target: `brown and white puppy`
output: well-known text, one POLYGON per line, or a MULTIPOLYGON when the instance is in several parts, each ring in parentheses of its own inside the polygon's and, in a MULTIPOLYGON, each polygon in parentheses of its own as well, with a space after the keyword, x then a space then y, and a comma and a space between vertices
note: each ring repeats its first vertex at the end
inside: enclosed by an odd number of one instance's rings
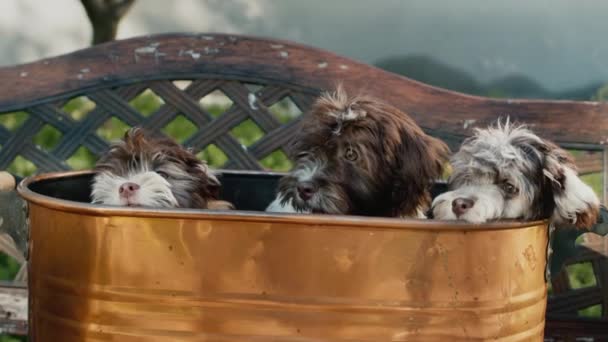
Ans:
POLYGON ((265 211, 274 212, 294 212, 396 217, 415 217, 422 218, 431 200, 429 190, 435 180, 440 177, 449 152, 445 144, 425 134, 409 116, 394 107, 368 96, 348 96, 341 86, 333 92, 326 93, 319 97, 308 114, 303 117, 289 150, 295 164, 291 172, 281 179, 277 196, 265 211))
POLYGON ((558 224, 572 224, 579 228, 588 228, 596 223, 600 202, 594 191, 579 178, 571 155, 551 142, 540 138, 524 126, 511 124, 508 120, 504 124, 499 121, 496 126, 477 130, 473 136, 464 141, 460 149, 451 159, 453 173, 449 180, 449 191, 435 198, 432 211, 434 219, 461 220, 477 223, 500 219, 519 219, 526 220, 549 219, 558 224))
POLYGON ((171 208, 232 209, 231 203, 217 200, 220 186, 220 182, 210 171, 205 162, 200 160, 191 152, 172 140, 167 138, 153 137, 140 128, 132 128, 125 135, 123 140, 113 145, 107 153, 99 159, 95 168, 96 173, 92 187, 92 202, 96 204, 161 208, 171 208))

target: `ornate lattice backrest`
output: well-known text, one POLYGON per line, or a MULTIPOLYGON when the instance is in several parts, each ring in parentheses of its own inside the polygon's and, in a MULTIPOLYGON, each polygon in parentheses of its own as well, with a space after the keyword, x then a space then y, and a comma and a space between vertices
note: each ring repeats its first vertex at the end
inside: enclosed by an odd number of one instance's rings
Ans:
POLYGON ((130 85, 91 90, 81 95, 34 105, 19 112, 6 114, 11 120, 3 120, 6 126, 0 127, 0 143, 3 147, 0 153, 0 169, 7 168, 17 174, 26 175, 35 171, 44 172, 92 167, 96 157, 107 149, 110 141, 120 138, 130 126, 140 126, 171 137, 192 148, 215 167, 256 170, 271 169, 285 170, 289 168, 289 162, 283 150, 287 139, 293 135, 299 115, 309 107, 315 93, 287 86, 245 83, 240 81, 207 78, 190 80, 156 80, 140 82, 130 85))
MULTIPOLYGON (((290 165, 284 150, 288 141, 296 133, 298 117, 307 111, 318 92, 342 82, 349 91, 364 91, 383 99, 408 113, 428 132, 445 140, 454 149, 473 128, 485 126, 500 116, 509 115, 512 120, 527 122, 541 135, 566 147, 604 152, 603 158, 595 158, 590 170, 607 161, 605 145, 608 140, 608 104, 587 102, 499 100, 470 96, 428 86, 328 52, 288 42, 231 35, 188 34, 167 34, 118 41, 25 65, 0 68, 3 85, 0 95, 0 167, 22 176, 37 172, 89 168, 111 140, 120 138, 127 127, 138 125, 175 138, 183 144, 190 146, 213 166, 237 169, 264 169, 287 170, 290 165)), ((554 295, 549 303, 548 330, 556 332, 552 336, 581 336, 580 331, 598 337, 605 321, 571 321, 572 316, 579 310, 602 303, 605 318, 608 286, 605 241, 602 255, 593 254, 593 268, 597 284, 586 289, 575 289, 563 277, 554 279, 554 295)), ((574 257, 570 263, 588 260, 574 257)))
POLYGON ((290 166, 283 149, 294 132, 298 114, 307 110, 316 94, 341 82, 352 91, 365 91, 386 100, 407 112, 428 132, 444 139, 454 147, 476 126, 484 126, 503 114, 533 124, 538 132, 551 139, 574 146, 600 148, 608 133, 608 106, 598 103, 496 100, 465 95, 428 86, 328 52, 288 42, 229 35, 195 35, 176 34, 151 36, 114 42, 29 64, 0 69, 4 85, 0 95, 0 169, 7 168, 19 175, 58 170, 90 167, 96 157, 106 149, 110 140, 119 138, 128 126, 139 125, 176 138, 192 147, 215 166, 244 169, 286 169, 290 166))

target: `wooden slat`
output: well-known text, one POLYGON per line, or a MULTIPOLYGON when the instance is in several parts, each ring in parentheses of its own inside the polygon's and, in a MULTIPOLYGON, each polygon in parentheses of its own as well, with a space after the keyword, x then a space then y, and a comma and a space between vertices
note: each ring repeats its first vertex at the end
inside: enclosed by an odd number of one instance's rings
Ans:
POLYGON ((0 282, 0 332, 17 335, 27 335, 27 316, 28 318, 27 290, 24 284, 18 285, 11 284, 4 282, 0 282))

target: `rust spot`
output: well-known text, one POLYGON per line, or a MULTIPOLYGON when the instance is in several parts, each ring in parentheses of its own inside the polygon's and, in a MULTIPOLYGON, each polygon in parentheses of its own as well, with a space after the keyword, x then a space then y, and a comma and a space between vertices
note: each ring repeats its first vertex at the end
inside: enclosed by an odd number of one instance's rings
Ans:
POLYGON ((340 249, 334 253, 334 258, 337 267, 340 271, 345 272, 349 271, 352 266, 353 266, 354 262, 352 259, 352 256, 350 252, 346 249, 340 249))
POLYGON ((535 270, 537 262, 536 259, 534 251, 534 248, 531 246, 533 245, 528 245, 528 246, 523 253, 523 255, 527 261, 529 266, 530 266, 531 270, 535 270))

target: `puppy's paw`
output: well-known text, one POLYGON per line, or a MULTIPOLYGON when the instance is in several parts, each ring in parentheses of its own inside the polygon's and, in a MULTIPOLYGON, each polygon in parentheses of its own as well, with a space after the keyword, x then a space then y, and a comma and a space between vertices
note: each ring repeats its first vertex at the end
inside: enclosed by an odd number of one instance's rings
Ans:
POLYGON ((209 201, 207 205, 207 209, 214 210, 235 210, 235 208, 233 204, 229 202, 220 200, 211 200, 213 201, 209 201))

